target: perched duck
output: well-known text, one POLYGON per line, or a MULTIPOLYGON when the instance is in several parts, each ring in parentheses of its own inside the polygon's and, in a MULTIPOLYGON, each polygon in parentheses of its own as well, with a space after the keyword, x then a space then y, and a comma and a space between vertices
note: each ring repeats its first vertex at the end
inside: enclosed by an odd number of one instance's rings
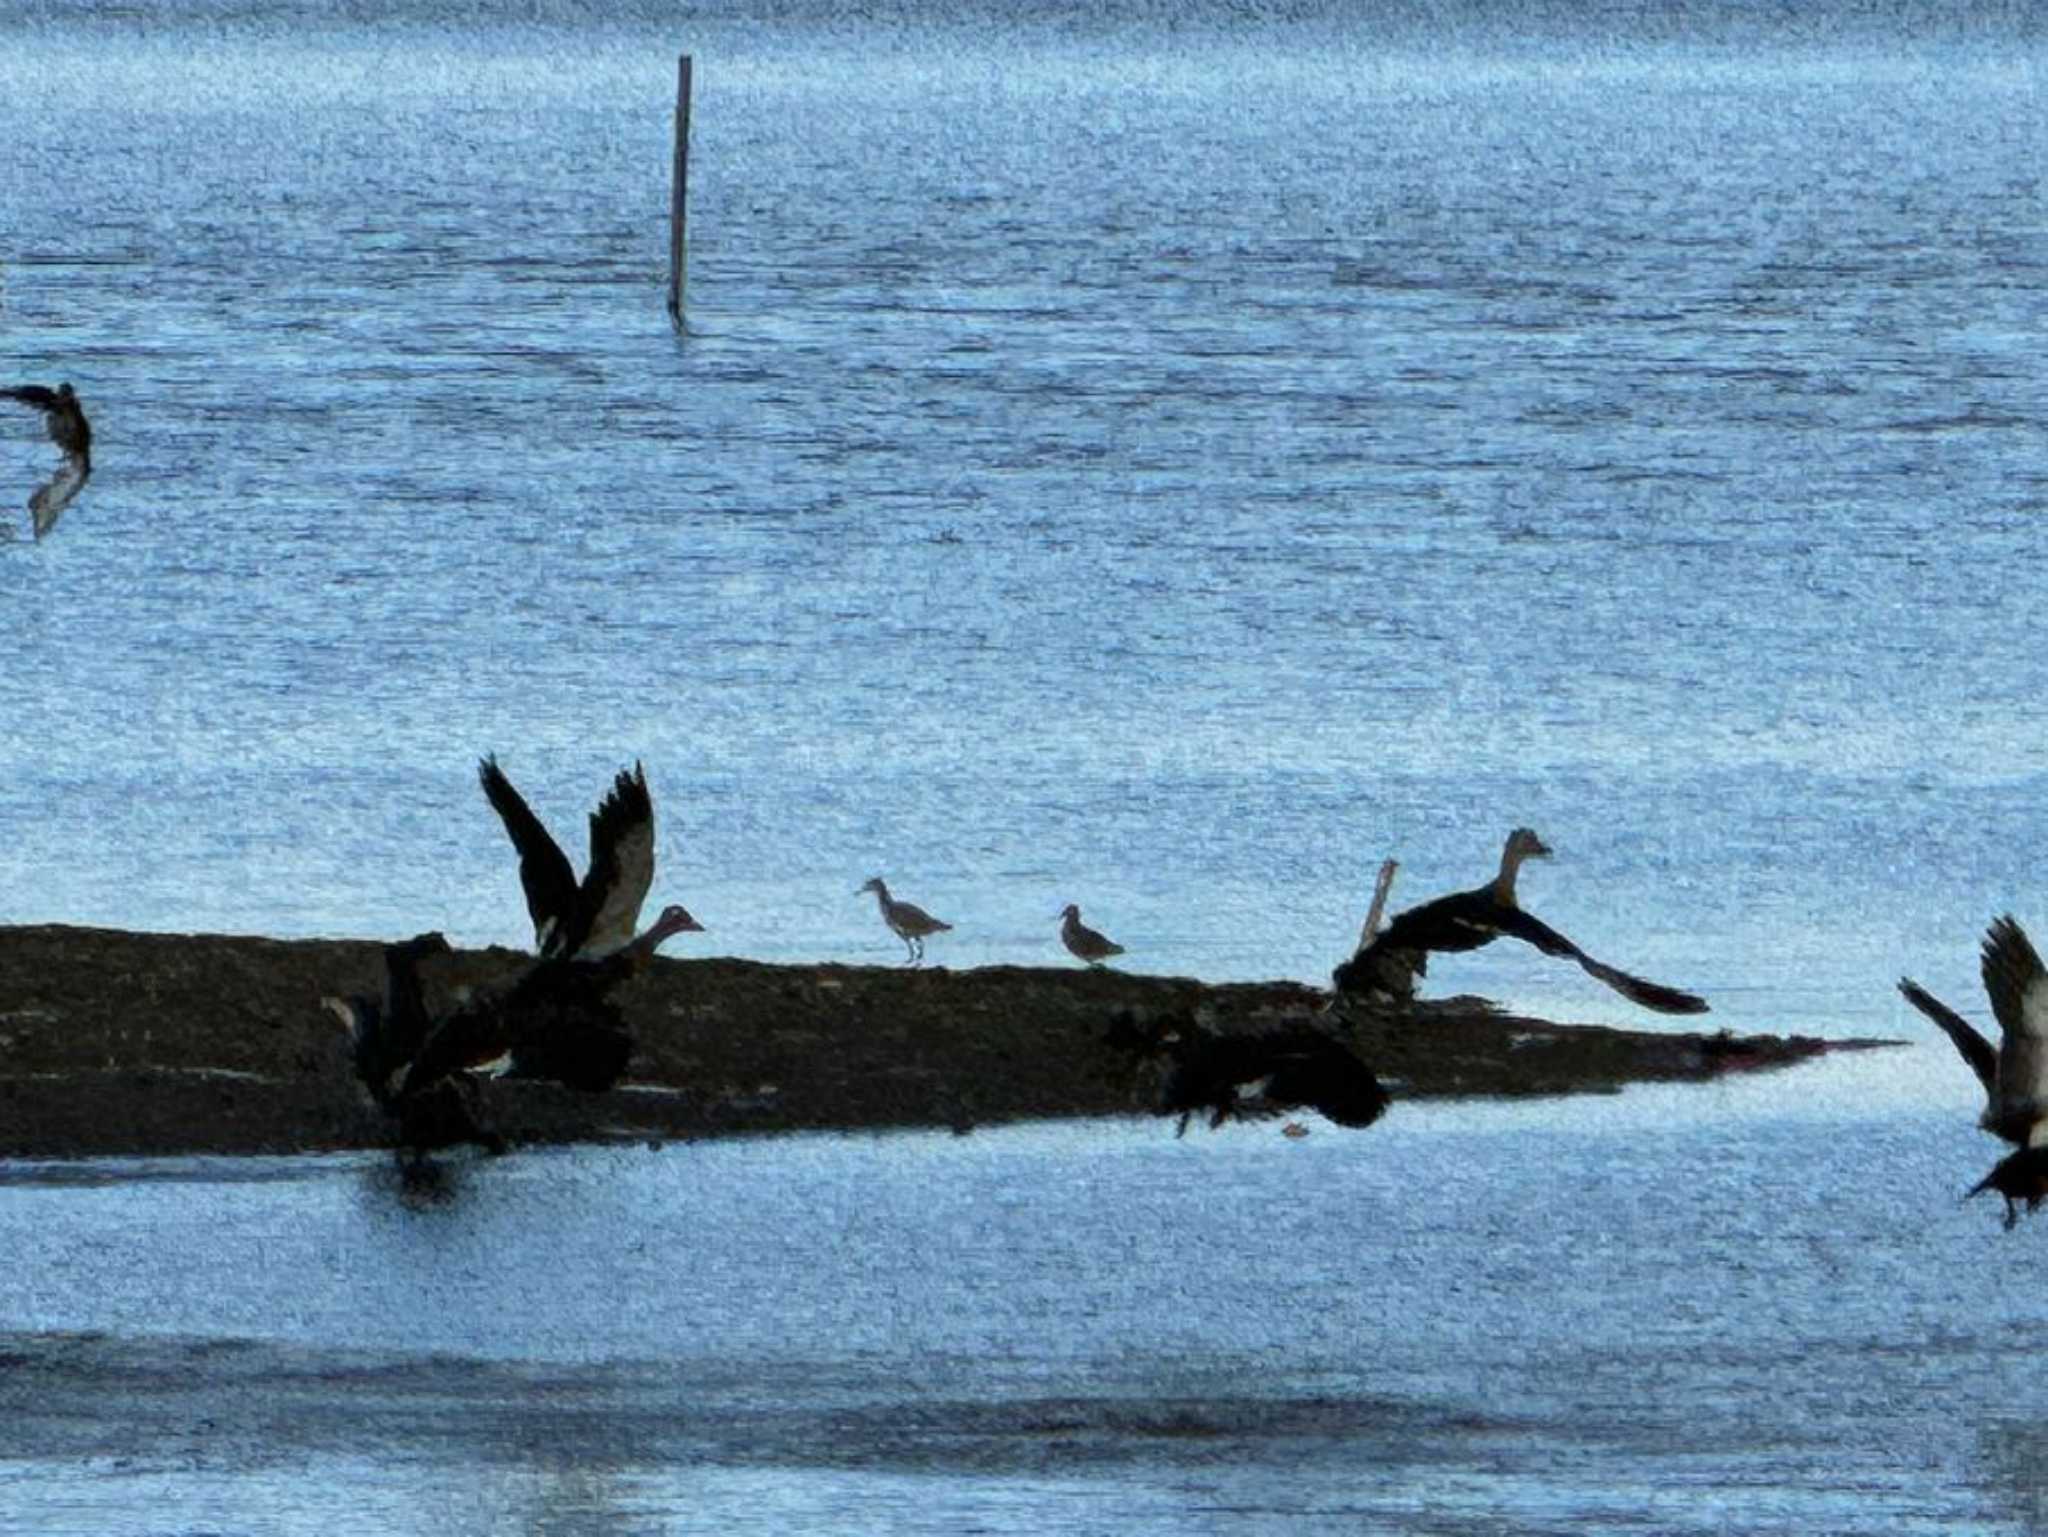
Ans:
POLYGON ((32 494, 28 505, 33 521, 35 538, 39 540, 55 526, 59 517, 85 484, 90 474, 91 429, 72 385, 66 380, 54 390, 42 386, 28 385, 0 389, 0 398, 10 399, 43 412, 47 433, 64 457, 54 476, 32 494))
POLYGON ((1069 952, 1092 967, 1100 967, 1110 958, 1124 953, 1124 948, 1097 931, 1083 924, 1077 904, 1070 903, 1062 911, 1061 939, 1069 952))
POLYGON ((1986 1102, 1979 1126, 2018 1148, 1967 1193, 1995 1190, 2006 1200, 2005 1228, 2016 1225, 2021 1201, 2031 1213, 2048 1195, 2048 972, 2020 925, 2009 915, 1993 921, 1982 944, 1981 974, 2002 1039, 1996 1048, 1965 1019, 1906 977, 1898 983, 1901 994, 1946 1033, 1985 1089, 1986 1102))
POLYGON ((1597 961, 1564 936, 1519 908, 1515 880, 1524 861, 1550 856, 1551 850, 1533 830, 1518 827, 1507 838, 1498 873, 1488 885, 1438 898, 1401 913, 1332 973, 1339 994, 1411 997, 1414 977, 1426 974, 1428 953, 1470 951, 1504 936, 1523 940, 1549 955, 1573 959, 1588 973, 1641 1006, 1668 1014, 1706 1013, 1708 1005, 1701 997, 1634 976, 1597 961))
POLYGON ((590 817, 590 859, 580 884, 565 854, 496 764, 488 755, 479 764, 479 779, 520 857, 520 874, 539 952, 544 959, 599 959, 632 943, 640 911, 652 882, 655 865, 654 815, 642 765, 618 774, 610 791, 590 817))
POLYGON ((1161 1113, 1180 1116, 1176 1135, 1184 1135, 1192 1116, 1205 1113, 1213 1130, 1229 1120, 1262 1119, 1308 1107, 1341 1127, 1365 1128, 1377 1121, 1390 1105, 1389 1097, 1370 1069, 1345 1042, 1308 1024, 1294 1025, 1255 1034, 1220 1033, 1186 1018, 1154 1033, 1123 1026, 1112 1030, 1111 1041, 1149 1056, 1164 1056, 1168 1065, 1160 1096, 1161 1113))
POLYGON ((887 926, 906 944, 908 966, 922 963, 925 938, 936 933, 950 931, 951 925, 935 918, 914 904, 893 899, 881 876, 874 876, 865 882, 855 895, 873 892, 877 897, 881 913, 887 926))

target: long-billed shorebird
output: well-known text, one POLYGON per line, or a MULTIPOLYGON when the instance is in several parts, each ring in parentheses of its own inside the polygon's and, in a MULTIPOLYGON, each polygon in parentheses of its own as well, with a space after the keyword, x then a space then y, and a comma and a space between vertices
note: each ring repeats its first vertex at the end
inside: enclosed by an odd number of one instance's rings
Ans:
POLYGON ((1124 954, 1124 948, 1082 922, 1078 905, 1070 903, 1062 911, 1061 938, 1068 951, 1091 967, 1101 967, 1111 957, 1124 954))
POLYGON ((28 503, 36 539, 40 539, 54 527, 59 517, 86 482, 91 472, 91 429, 72 386, 67 380, 52 390, 43 386, 29 385, 0 389, 0 398, 10 399, 43 412, 47 434, 62 452, 63 461, 50 479, 33 493, 28 503))
POLYGON ((2048 972, 2025 933, 2011 916, 1993 922, 1981 947, 1981 975, 2002 1035, 1996 1048, 1961 1016, 1906 977, 1898 983, 1902 995, 1946 1033, 1985 1089, 1986 1103, 1979 1125, 2019 1149, 1996 1165, 1968 1194, 1995 1189, 2006 1201, 2005 1228, 2014 1227, 2022 1200, 2030 1212, 2048 1197, 2048 972))
POLYGON ((1498 873, 1488 885, 1441 897, 1399 914, 1332 974, 1338 993, 1401 993, 1403 979, 1412 992, 1412 978, 1426 973, 1428 953, 1471 951, 1502 937, 1518 938, 1549 955, 1570 958, 1591 975, 1643 1007, 1670 1014, 1706 1013, 1709 1005, 1698 996, 1635 976, 1596 960, 1563 935, 1519 908, 1515 890, 1517 873, 1526 859, 1548 857, 1552 851, 1532 829, 1518 827, 1507 837, 1498 873))
POLYGON ((875 893, 885 924, 905 943, 908 954, 906 964, 915 965, 923 960, 924 939, 932 934, 951 930, 951 925, 935 918, 914 904, 893 899, 882 877, 876 876, 866 881, 856 894, 875 893))

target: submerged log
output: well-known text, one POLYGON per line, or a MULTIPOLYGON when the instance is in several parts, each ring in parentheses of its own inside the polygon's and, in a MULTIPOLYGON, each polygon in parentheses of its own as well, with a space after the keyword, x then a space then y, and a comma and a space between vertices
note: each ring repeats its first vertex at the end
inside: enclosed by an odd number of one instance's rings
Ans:
MULTIPOLYGON (((1116 1039, 1188 1018, 1215 1030, 1261 1030, 1318 1019, 1329 995, 1298 982, 1220 984, 1092 969, 999 966, 962 970, 660 958, 614 996, 639 1045, 624 1086, 598 1097, 543 1084, 493 1083, 488 1094, 495 1126, 515 1142, 676 1138, 801 1130, 975 1126, 1024 1119, 1154 1113, 1158 1074, 1116 1039)), ((389 1121, 363 1099, 334 1017, 318 1005, 322 994, 373 992, 381 985, 381 942, 151 934, 48 925, 0 928, 0 1157, 63 1158, 101 1154, 281 1152, 389 1145, 389 1121)), ((1707 1080, 1732 1070, 1788 1066, 1831 1050, 1887 1043, 1561 1025, 1500 1012, 1479 998, 1422 1002, 1405 1012, 1354 1010, 1350 1039, 1396 1099, 1611 1093, 1633 1082, 1707 1080)), ((519 952, 496 948, 431 957, 422 967, 430 1009, 447 1009, 469 990, 507 985, 532 963, 519 952)))

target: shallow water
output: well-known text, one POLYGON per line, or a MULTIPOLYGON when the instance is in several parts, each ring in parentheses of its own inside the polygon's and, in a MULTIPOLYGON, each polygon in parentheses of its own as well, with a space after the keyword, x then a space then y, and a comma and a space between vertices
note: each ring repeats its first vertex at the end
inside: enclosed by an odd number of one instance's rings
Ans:
POLYGON ((1671 1531, 2030 1530, 2041 1458, 2033 1363, 2048 1320, 2020 1234, 1955 1197, 1990 1155, 1957 1116, 1843 1117, 1812 1091, 1857 1086, 1831 1064, 1779 1079, 1538 1106, 1404 1106, 1368 1135, 1320 1126, 1298 1143, 1264 1127, 1175 1140, 1160 1122, 1083 1123, 952 1136, 827 1137, 526 1155, 461 1171, 438 1203, 406 1203, 382 1161, 356 1157, 15 1171, 0 1190, 0 1236, 15 1259, 1 1371, 13 1455, 1 1462, 15 1531, 458 1530, 473 1499, 497 1529, 538 1531, 1167 1530, 1567 1531, 1595 1523, 1671 1531))
MULTIPOLYGON (((1905 966, 1959 992, 1988 916, 2033 898, 2042 663, 2030 639, 2041 506, 2037 41, 1996 23, 1849 16, 1835 35, 1726 9, 1632 32, 1492 11, 1392 11, 1383 33, 1325 12, 1137 12, 995 24, 976 12, 880 10, 867 25, 726 7, 698 21, 544 8, 519 26, 413 5, 296 32, 278 7, 153 29, 88 5, 0 8, 0 91, 38 103, 0 177, 10 231, 0 328, 19 374, 74 376, 95 412, 100 469, 58 538, 5 550, 0 581, 22 664, 0 676, 0 872, 12 916, 168 929, 523 937, 518 888, 470 768, 489 749, 566 834, 623 758, 647 760, 664 818, 664 894, 687 898, 720 949, 767 958, 889 959, 893 944, 855 887, 874 870, 955 924, 935 961, 1044 960, 1069 899, 1156 971, 1321 977, 1344 947, 1381 856, 1404 859, 1397 903, 1477 881, 1514 823, 1537 825, 1560 853, 1528 898, 1601 957, 1708 992, 1735 1026, 1901 1025, 1887 983, 1905 966), (661 311, 669 118, 677 46, 698 56, 690 340, 678 346, 661 311)), ((1449 980, 1557 1013, 1622 1019, 1628 1008, 1570 968, 1489 953, 1449 980)), ((23 422, 0 472, 27 484, 45 457, 23 422)))
MULTIPOLYGON (((687 900, 717 950, 769 959, 894 959, 860 881, 875 872, 954 923, 934 962, 1047 961, 1068 900, 1154 972, 1320 978, 1349 942, 1380 858, 1404 861, 1395 905, 1481 880, 1509 826, 1536 825, 1559 854, 1524 877, 1528 905, 1605 960, 1708 995, 1730 1028, 1905 1034, 1920 1046, 1749 1084, 1538 1107, 1406 1106, 1367 1136, 1168 1138, 1154 1125, 526 1156, 471 1173, 448 1205, 415 1210, 364 1160, 14 1172, 0 1190, 12 1456, 0 1456, 0 1529, 129 1532, 384 1530, 587 1530, 1492 1529, 2005 1530, 2040 1525, 2033 1241, 1954 1199, 1990 1162, 1965 1071, 1891 992, 1902 970, 1976 1014, 1975 942, 1997 911, 2038 924, 2043 658, 2033 639, 2041 542, 2041 42, 2011 10, 1702 5, 1631 20, 1528 7, 1134 7, 1012 14, 944 7, 522 7, 520 22, 429 4, 197 7, 144 24, 121 6, 0 2, 0 98, 16 104, 0 184, 0 344, 8 377, 74 380, 96 424, 95 478, 51 539, 0 543, 0 883, 7 920, 521 942, 513 862, 471 776, 490 749, 564 833, 623 760, 645 759, 663 819, 660 900, 687 900), (689 338, 661 313, 674 55, 698 62, 689 338)), ((1430 978, 1557 1018, 1642 1021, 1578 971, 1496 946, 1430 978)), ((23 497, 48 463, 31 419, 0 423, 0 503, 23 497)))

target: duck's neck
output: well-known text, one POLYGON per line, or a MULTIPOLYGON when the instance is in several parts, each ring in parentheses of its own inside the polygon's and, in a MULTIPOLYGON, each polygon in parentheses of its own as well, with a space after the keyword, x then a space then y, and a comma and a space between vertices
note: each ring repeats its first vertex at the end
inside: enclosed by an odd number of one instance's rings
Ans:
POLYGON ((621 960, 629 973, 636 973, 645 967, 665 941, 678 930, 658 921, 615 952, 615 958, 621 960))
POLYGON ((1488 889, 1494 900, 1506 906, 1517 906, 1516 883, 1519 870, 1529 853, 1518 840, 1511 837, 1504 848, 1499 871, 1488 889))

